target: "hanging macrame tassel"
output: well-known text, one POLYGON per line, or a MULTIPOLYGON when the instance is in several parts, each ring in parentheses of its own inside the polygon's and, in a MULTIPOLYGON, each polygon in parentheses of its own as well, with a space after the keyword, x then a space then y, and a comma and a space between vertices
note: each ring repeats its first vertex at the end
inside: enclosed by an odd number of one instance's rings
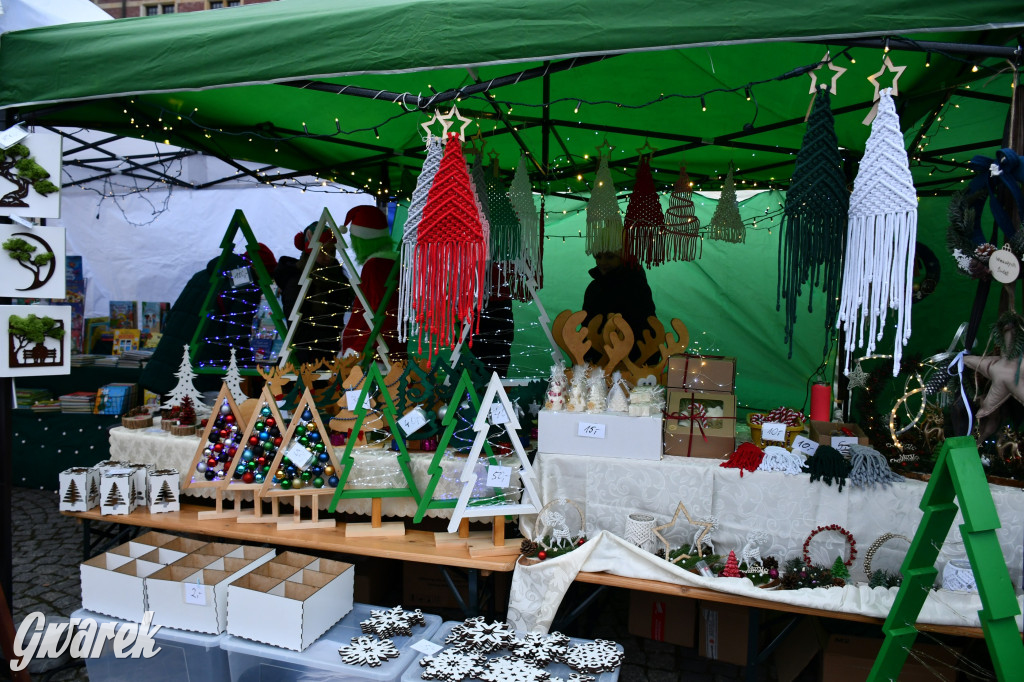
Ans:
POLYGON ((867 446, 853 444, 850 448, 852 468, 849 477, 850 486, 861 488, 872 488, 877 484, 884 488, 903 478, 891 469, 887 460, 880 452, 867 446))
POLYGON ((522 259, 528 271, 524 276, 532 277, 534 286, 538 288, 542 286, 543 274, 541 252, 541 226, 539 216, 533 200, 532 187, 530 183, 524 155, 520 159, 515 175, 509 189, 509 197, 519 219, 522 230, 522 259))
POLYGON ((400 342, 407 342, 410 333, 415 333, 415 319, 412 309, 413 274, 416 268, 414 257, 418 227, 422 217, 422 212, 427 200, 430 189, 442 158, 443 144, 441 138, 431 137, 427 146, 427 155, 413 192, 402 238, 400 280, 398 287, 399 300, 397 325, 400 342))
POLYGON ((830 487, 833 481, 837 481, 839 493, 843 490, 847 478, 851 470, 851 465, 838 450, 826 445, 820 445, 812 457, 808 458, 808 465, 811 483, 820 480, 830 487))
POLYGON ((685 166, 681 166, 679 175, 674 186, 666 213, 665 226, 665 261, 693 261, 701 256, 700 222, 695 213, 691 184, 685 166))
POLYGON ((708 226, 708 235, 710 239, 732 243, 740 243, 745 242, 745 227, 740 214, 736 193, 732 166, 730 162, 730 167, 724 182, 718 203, 708 226))
POLYGON ((790 347, 788 357, 792 359, 798 298, 804 286, 808 286, 808 312, 813 312, 813 289, 821 286, 825 302, 825 327, 828 332, 824 342, 824 353, 828 354, 833 331, 836 326, 841 279, 840 269, 845 248, 849 199, 830 106, 830 96, 827 89, 817 92, 802 144, 796 158, 790 189, 786 195, 778 261, 779 283, 777 290, 777 311, 785 300, 784 342, 790 347))
POLYGON ((485 280, 483 289, 480 293, 484 302, 488 300, 491 292, 492 282, 492 270, 491 266, 492 258, 490 247, 490 214, 487 193, 486 181, 480 154, 478 153, 470 171, 475 202, 477 206, 485 245, 487 250, 484 273, 485 280))
POLYGON ((591 196, 586 208, 587 220, 586 253, 593 256, 604 252, 620 253, 623 245, 623 223, 616 196, 616 192, 608 164, 609 157, 602 155, 595 176, 591 196))
POLYGON ((765 452, 751 443, 742 443, 735 452, 729 455, 728 461, 721 463, 719 467, 728 468, 739 468, 741 479, 744 474, 744 470, 752 472, 758 469, 765 455, 765 452))
POLYGON ((917 198, 897 114, 889 88, 880 92, 878 109, 854 185, 850 202, 843 284, 837 323, 845 327, 846 373, 850 371, 855 349, 865 347, 865 355, 874 355, 877 341, 881 340, 889 310, 896 309, 896 329, 893 353, 893 376, 900 373, 902 349, 909 340, 911 332, 911 308, 913 300, 913 274, 917 229, 917 198))
POLYGON ((427 336, 428 358, 441 347, 453 348, 459 339, 462 325, 468 322, 474 332, 482 305, 481 292, 484 283, 487 246, 479 208, 462 152, 462 143, 457 135, 450 135, 429 195, 418 230, 414 261, 412 306, 418 326, 418 352, 422 354, 423 336, 427 336))
POLYGON ((758 469, 762 471, 768 471, 779 472, 789 475, 795 475, 803 473, 804 468, 806 461, 801 455, 795 454, 779 446, 766 446, 764 449, 764 456, 758 469))
POLYGON ((623 244, 623 254, 626 259, 635 262, 645 268, 658 265, 664 262, 664 230, 665 222, 658 195, 655 190, 648 157, 642 157, 638 167, 634 189, 629 201, 624 221, 623 244))
POLYGON ((488 175, 486 182, 488 202, 490 209, 490 242, 491 260, 497 266, 495 269, 499 282, 492 282, 494 290, 522 300, 530 295, 525 285, 522 268, 515 268, 516 261, 521 258, 523 247, 522 226, 509 197, 508 191, 498 174, 497 162, 495 159, 494 172, 488 175))

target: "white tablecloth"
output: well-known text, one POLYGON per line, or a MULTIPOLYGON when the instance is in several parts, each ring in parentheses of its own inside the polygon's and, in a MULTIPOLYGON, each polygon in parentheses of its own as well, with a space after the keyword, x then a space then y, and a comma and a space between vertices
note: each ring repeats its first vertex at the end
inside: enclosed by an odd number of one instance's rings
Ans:
MULTIPOLYGON (((573 499, 585 509, 589 537, 604 529, 623 538, 627 514, 641 511, 655 516, 659 525, 669 521, 681 500, 693 516, 715 515, 720 526, 713 536, 715 551, 725 554, 734 549, 738 557, 750 531, 763 530, 772 535, 771 547, 762 550, 762 556, 775 555, 780 561, 799 556, 806 536, 819 525, 838 524, 851 532, 857 542, 858 556, 850 571, 853 581, 866 581, 862 561, 869 546, 884 532, 899 533, 912 539, 923 516, 919 507, 926 483, 905 479, 887 488, 859 489, 847 486, 839 493, 836 484, 810 483, 808 474, 793 476, 772 472, 743 472, 719 467, 721 460, 675 457, 652 461, 540 454, 534 463, 542 502, 560 498, 573 499)), ((1013 584, 1020 589, 1024 559, 1024 490, 1002 486, 990 486, 1002 525, 997 533, 1013 584)), ((846 557, 845 541, 834 533, 819 533, 811 543, 811 558, 817 563, 830 566, 840 552, 846 557)), ((875 556, 872 569, 898 570, 909 545, 895 539, 884 545, 875 556)), ((936 562, 940 573, 947 560, 966 557, 959 529, 962 519, 959 514, 936 562)), ((665 533, 674 547, 689 539, 695 530, 681 515, 675 527, 665 533)), ((534 517, 521 517, 524 534, 532 535, 534 517)))
MULTIPOLYGON (((133 430, 118 426, 110 430, 110 447, 111 459, 151 465, 156 468, 175 468, 179 473, 183 495, 208 498, 214 498, 215 489, 211 487, 189 488, 184 487, 190 476, 191 463, 200 444, 199 436, 173 436, 157 427, 133 430)), ((404 487, 405 481, 397 462, 396 453, 377 449, 360 448, 353 453, 355 460, 347 488, 369 488, 404 487)), ((432 499, 457 499, 463 484, 459 480, 467 458, 448 451, 441 461, 442 475, 437 484, 432 499)), ((382 515, 413 518, 417 505, 408 497, 382 497, 382 515)), ((430 478, 428 470, 434 453, 410 453, 410 469, 420 491, 424 489, 430 478)), ((369 498, 341 499, 337 508, 337 512, 369 515, 371 511, 371 502, 369 498)), ((507 495, 514 495, 518 490, 517 459, 514 455, 498 457, 498 464, 513 467, 512 488, 505 489, 507 495)), ((477 475, 479 482, 486 479, 486 460, 482 457, 478 463, 477 475)), ((451 516, 451 509, 428 510, 427 516, 447 518, 451 516)), ((479 486, 472 499, 478 499, 493 493, 493 488, 479 486)), ((229 492, 226 499, 232 499, 235 494, 240 494, 244 500, 252 500, 252 492, 229 492)), ((320 507, 326 509, 333 496, 324 495, 319 498, 320 507)), ((342 451, 338 449, 339 460, 342 451)))

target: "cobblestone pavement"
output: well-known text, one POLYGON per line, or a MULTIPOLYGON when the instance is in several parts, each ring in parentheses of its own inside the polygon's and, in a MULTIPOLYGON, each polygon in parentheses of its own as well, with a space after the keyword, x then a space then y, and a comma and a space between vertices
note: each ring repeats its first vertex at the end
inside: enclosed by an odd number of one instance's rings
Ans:
MULTIPOLYGON (((81 606, 79 567, 81 559, 81 527, 75 520, 59 514, 57 497, 54 491, 13 488, 14 593, 13 606, 15 624, 30 613, 39 611, 47 615, 68 616, 81 606)), ((698 657, 694 650, 632 636, 627 631, 628 593, 623 590, 610 590, 577 623, 564 629, 567 633, 582 637, 610 639, 624 644, 626 655, 620 675, 621 682, 729 682, 743 679, 743 668, 698 657)), ((62 673, 54 678, 55 682, 88 681, 84 666, 75 670, 62 673)))

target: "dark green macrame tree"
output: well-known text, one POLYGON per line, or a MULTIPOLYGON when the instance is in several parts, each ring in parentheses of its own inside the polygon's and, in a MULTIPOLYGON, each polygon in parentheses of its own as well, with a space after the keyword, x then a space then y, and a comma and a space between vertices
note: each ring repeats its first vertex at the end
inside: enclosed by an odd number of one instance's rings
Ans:
POLYGON ((781 303, 785 300, 785 339, 792 357, 798 298, 805 284, 811 289, 808 294, 808 312, 813 312, 813 289, 820 287, 824 295, 826 336, 823 352, 827 354, 835 331, 842 275, 842 258, 845 248, 849 201, 849 196, 830 106, 830 96, 827 89, 817 93, 800 150, 797 155, 790 188, 785 203, 779 254, 779 286, 777 292, 777 310, 781 310, 781 303))

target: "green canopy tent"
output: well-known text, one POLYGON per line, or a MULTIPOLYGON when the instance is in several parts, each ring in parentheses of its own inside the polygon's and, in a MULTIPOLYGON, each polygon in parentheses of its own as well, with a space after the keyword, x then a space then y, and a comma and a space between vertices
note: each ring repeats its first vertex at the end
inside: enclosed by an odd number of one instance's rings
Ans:
MULTIPOLYGON (((614 183, 623 194, 632 187, 640 146, 651 143, 655 183, 665 193, 684 161, 697 190, 718 190, 731 161, 739 189, 786 189, 809 109, 810 71, 823 82, 835 75, 821 60, 848 70, 836 81, 836 128, 851 180, 870 128, 861 123, 871 106, 874 87, 866 78, 881 69, 885 47, 894 64, 907 67, 899 78, 897 101, 919 194, 941 196, 965 185, 965 161, 977 152, 991 155, 1003 136, 1013 77, 1005 70, 1024 19, 1018 2, 827 1, 799 9, 759 1, 728 4, 589 1, 576 3, 397 0, 377 1, 290 0, 233 9, 33 29, 5 34, 0 42, 0 105, 13 120, 44 126, 79 126, 187 147, 228 160, 255 161, 294 171, 268 176, 239 164, 237 176, 285 186, 307 183, 310 177, 359 187, 376 196, 407 198, 424 157, 423 112, 457 105, 478 123, 481 136, 508 176, 525 153, 546 223, 544 304, 550 312, 580 307, 589 259, 583 255, 583 210, 596 167, 594 149, 606 139, 615 147, 611 165, 614 183)), ((661 319, 683 318, 702 350, 740 356, 739 398, 744 405, 767 408, 804 402, 808 377, 821 362, 823 327, 819 312, 798 317, 793 361, 787 361, 774 299, 780 194, 761 194, 743 205, 751 236, 745 245, 706 243, 701 261, 665 265, 649 273, 661 319)), ((954 285, 953 262, 942 253, 944 199, 922 203, 922 235, 942 261, 941 288, 915 311, 915 329, 928 329, 926 350, 967 314, 971 288, 954 285), (942 320, 925 311, 934 304, 942 320)), ((532 306, 519 306, 515 371, 528 377, 544 374, 547 355, 532 306)), ((706 223, 715 205, 707 198, 697 211, 706 223)), ((878 78, 882 87, 892 83, 892 72, 878 78)))

